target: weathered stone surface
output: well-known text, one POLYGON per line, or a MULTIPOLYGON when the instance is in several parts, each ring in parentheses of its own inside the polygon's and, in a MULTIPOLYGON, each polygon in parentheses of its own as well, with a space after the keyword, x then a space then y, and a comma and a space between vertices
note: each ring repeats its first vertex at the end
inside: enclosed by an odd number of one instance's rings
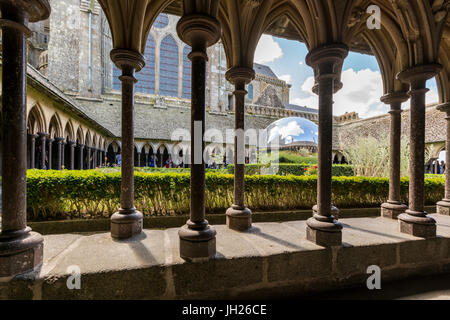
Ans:
POLYGON ((435 214, 438 238, 432 239, 421 239, 399 232, 397 221, 383 218, 354 218, 341 220, 345 227, 343 234, 343 246, 325 249, 306 240, 306 221, 296 221, 281 223, 256 223, 248 232, 237 232, 229 229, 224 225, 217 226, 217 259, 202 263, 191 263, 180 259, 178 228, 163 230, 145 230, 141 236, 127 241, 114 241, 108 233, 88 235, 57 235, 45 236, 46 247, 43 267, 38 274, 19 277, 12 281, 0 283, 0 298, 41 299, 159 299, 231 299, 242 298, 246 299, 296 297, 322 291, 334 290, 354 286, 365 287, 367 278, 367 266, 374 264, 382 268, 382 282, 426 274, 450 273, 450 217, 435 214), (81 273, 81 290, 69 290, 66 284, 70 266, 79 266, 81 273))
POLYGON ((261 258, 256 258, 248 257, 239 259, 218 259, 205 263, 200 263, 176 265, 172 268, 174 285, 176 294, 180 296, 187 296, 190 294, 201 293, 207 291, 220 291, 224 289, 232 290, 234 288, 242 287, 263 282, 263 264, 261 258))
POLYGON ((345 247, 337 252, 337 258, 338 274, 345 277, 355 274, 359 274, 360 275, 366 273, 368 266, 375 265, 383 269, 395 265, 397 262, 397 248, 395 244, 382 244, 384 245, 370 246, 365 246, 345 247))
POLYGON ((284 254, 268 257, 268 273, 267 277, 269 282, 288 281, 298 281, 327 276, 332 272, 332 254, 331 249, 320 249, 318 250, 298 252, 289 254, 284 254))
POLYGON ((440 259, 448 259, 448 248, 450 243, 449 239, 445 238, 432 238, 434 239, 420 240, 412 242, 407 242, 399 244, 400 262, 401 264, 420 263, 424 263, 435 260, 440 259))

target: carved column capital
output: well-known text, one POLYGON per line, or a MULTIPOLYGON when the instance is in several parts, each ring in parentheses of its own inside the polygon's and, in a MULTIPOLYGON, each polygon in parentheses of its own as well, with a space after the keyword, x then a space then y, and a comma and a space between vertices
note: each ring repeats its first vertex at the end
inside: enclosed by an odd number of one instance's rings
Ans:
POLYGON ((230 69, 226 72, 225 76, 228 81, 233 84, 241 83, 248 84, 255 78, 255 72, 253 68, 245 67, 234 67, 230 69))
POLYGON ((404 92, 398 91, 400 92, 394 92, 383 95, 380 99, 380 101, 386 104, 391 105, 400 105, 404 102, 406 102, 409 98, 408 94, 405 92, 404 92))
POLYGON ((138 72, 145 67, 145 57, 139 52, 131 50, 123 49, 113 49, 110 54, 111 59, 116 65, 119 69, 123 70, 129 68, 131 68, 138 72))
POLYGON ((408 95, 423 93, 421 91, 425 86, 425 82, 430 79, 437 75, 442 69, 442 65, 435 63, 437 64, 430 64, 415 66, 409 68, 404 70, 397 74, 397 79, 403 82, 411 85, 411 90, 408 95))
POLYGON ((209 15, 205 14, 190 14, 184 16, 178 21, 177 26, 177 33, 180 39, 184 42, 188 44, 192 47, 194 52, 197 46, 202 46, 206 43, 206 47, 212 46, 219 41, 221 34, 221 27, 219 21, 215 18, 209 15))

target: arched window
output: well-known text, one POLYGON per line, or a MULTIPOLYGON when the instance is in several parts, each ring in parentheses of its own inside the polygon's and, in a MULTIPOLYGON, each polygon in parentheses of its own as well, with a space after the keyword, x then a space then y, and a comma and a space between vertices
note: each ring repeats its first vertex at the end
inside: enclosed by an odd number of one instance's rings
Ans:
POLYGON ((248 98, 252 100, 253 100, 253 86, 251 83, 248 87, 248 98))
MULTIPOLYGON (((138 81, 135 87, 135 91, 140 93, 153 94, 155 93, 155 55, 156 49, 155 42, 152 36, 150 35, 147 40, 146 44, 145 55, 146 64, 144 68, 139 72, 137 72, 135 76, 138 81)), ((121 72, 116 66, 114 66, 113 73, 114 78, 113 85, 113 90, 121 90, 121 82, 119 79, 121 72)))
POLYGON ((152 36, 150 35, 147 40, 146 44, 145 53, 145 60, 146 65, 140 72, 136 73, 136 77, 138 81, 136 84, 136 92, 151 94, 155 94, 155 51, 156 45, 155 47, 155 42, 152 36))
POLYGON ((169 22, 169 18, 167 14, 165 14, 163 13, 159 15, 155 21, 153 26, 157 28, 162 29, 168 26, 169 22))
POLYGON ((182 98, 189 99, 191 98, 191 83, 192 77, 191 79, 192 69, 192 63, 189 59, 188 56, 192 49, 190 46, 185 46, 184 50, 183 51, 183 73, 182 86, 183 84, 182 93, 182 98))
POLYGON ((166 96, 177 97, 178 95, 178 67, 179 63, 178 58, 178 47, 173 37, 169 35, 163 39, 161 43, 160 56, 160 95, 166 96))

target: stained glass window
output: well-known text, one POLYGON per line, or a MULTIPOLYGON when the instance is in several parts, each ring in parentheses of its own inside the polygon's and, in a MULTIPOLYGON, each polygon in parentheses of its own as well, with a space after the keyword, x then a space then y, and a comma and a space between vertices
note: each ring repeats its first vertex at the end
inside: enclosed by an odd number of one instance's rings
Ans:
POLYGON ((192 49, 190 46, 185 46, 184 50, 183 51, 183 73, 182 86, 183 84, 182 93, 182 98, 189 99, 191 98, 191 81, 192 67, 192 63, 189 59, 188 56, 192 49))
POLYGON ((178 97, 178 69, 179 63, 178 56, 178 46, 172 36, 169 35, 163 39, 161 43, 160 56, 160 86, 159 91, 160 95, 165 96, 178 97))
POLYGON ((169 23, 169 20, 168 15, 163 13, 164 14, 160 14, 155 21, 153 26, 161 29, 167 27, 169 23))
MULTIPOLYGON (((155 92, 155 42, 151 34, 148 39, 146 44, 145 55, 146 64, 144 68, 139 72, 137 72, 135 76, 138 81, 135 86, 135 91, 139 93, 154 94, 155 92)), ((121 72, 116 66, 114 66, 113 73, 114 78, 113 83, 113 90, 121 90, 121 83, 119 79, 121 72)))
POLYGON ((253 98, 253 86, 251 83, 248 87, 248 98, 252 100, 253 98))

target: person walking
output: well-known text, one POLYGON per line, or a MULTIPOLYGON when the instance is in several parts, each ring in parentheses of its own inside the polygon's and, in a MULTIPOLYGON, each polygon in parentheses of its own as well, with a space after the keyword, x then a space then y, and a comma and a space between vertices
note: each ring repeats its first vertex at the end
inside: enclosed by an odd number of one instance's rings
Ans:
POLYGON ((122 157, 120 152, 118 152, 118 154, 116 156, 116 164, 119 166, 121 166, 122 162, 122 157))

